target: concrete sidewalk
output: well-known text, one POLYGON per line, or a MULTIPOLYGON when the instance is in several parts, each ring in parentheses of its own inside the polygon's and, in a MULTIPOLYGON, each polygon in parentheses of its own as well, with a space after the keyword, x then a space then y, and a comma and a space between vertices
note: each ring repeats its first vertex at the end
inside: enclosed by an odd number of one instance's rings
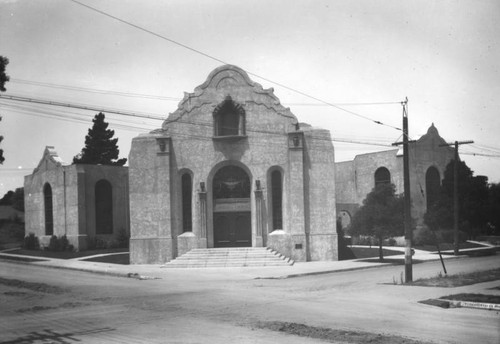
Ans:
MULTIPOLYGON (((124 277, 147 279, 165 278, 169 276, 193 274, 212 276, 229 273, 236 277, 251 279, 264 278, 280 279, 300 276, 320 274, 374 268, 384 266, 400 264, 404 257, 404 247, 383 247, 387 249, 401 251, 401 255, 386 256, 384 262, 378 262, 377 258, 336 261, 306 262, 296 262, 293 266, 220 268, 190 268, 166 269, 161 265, 126 265, 94 262, 82 260, 90 257, 71 259, 59 259, 11 254, 4 251, 0 253, 0 259, 16 263, 28 264, 54 268, 75 270, 124 277)), ((427 251, 415 250, 413 257, 414 263, 435 260, 440 260, 438 255, 427 251)), ((453 259, 466 257, 445 255, 442 259, 453 259)))

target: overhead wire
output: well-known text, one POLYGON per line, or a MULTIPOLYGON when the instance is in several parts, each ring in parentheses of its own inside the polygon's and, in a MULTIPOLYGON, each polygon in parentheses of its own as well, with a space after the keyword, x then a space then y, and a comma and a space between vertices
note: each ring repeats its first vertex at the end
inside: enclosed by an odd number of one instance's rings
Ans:
MULTIPOLYGON (((8 107, 10 111, 25 115, 47 118, 70 122, 80 123, 88 126, 92 119, 92 117, 82 114, 71 112, 58 113, 57 111, 51 110, 37 109, 33 109, 28 106, 24 106, 20 104, 5 104, 0 99, 0 103, 3 106, 8 107)), ((131 122, 130 123, 136 125, 129 125, 117 122, 112 118, 108 117, 108 122, 112 123, 115 128, 136 131, 149 130, 153 130, 155 127, 143 127, 144 123, 143 125, 131 122)))
POLYGON ((66 85, 55 84, 42 82, 17 79, 11 78, 10 82, 23 84, 36 86, 47 87, 66 90, 75 91, 79 91, 93 93, 109 95, 113 95, 138 98, 151 99, 164 100, 179 101, 183 98, 143 94, 139 93, 135 93, 121 92, 112 90, 108 90, 88 88, 66 85))
MULTIPOLYGON (((73 91, 78 91, 101 94, 140 98, 148 99, 165 100, 180 101, 183 99, 179 97, 162 96, 139 93, 120 92, 113 90, 96 89, 70 85, 65 85, 50 83, 11 78, 10 83, 17 83, 35 86, 54 88, 59 89, 73 91)), ((337 106, 364 106, 387 105, 399 105, 401 102, 354 102, 342 103, 328 102, 337 106)), ((319 106, 330 106, 322 103, 303 103, 285 102, 281 105, 292 106, 310 106, 314 107, 319 106)))
MULTIPOLYGON (((170 123, 173 121, 166 121, 166 119, 158 116, 144 115, 140 113, 125 113, 124 110, 118 110, 106 108, 93 107, 86 105, 56 102, 48 100, 27 98, 15 96, 8 96, 0 95, 0 100, 12 100, 22 102, 54 106, 69 108, 73 108, 85 110, 101 111, 107 114, 108 113, 131 116, 135 117, 165 121, 166 123, 170 123)), ((213 124, 211 121, 186 121, 179 118, 177 122, 186 124, 207 126, 212 128, 213 124)), ((246 131, 272 134, 276 134, 276 132, 253 129, 250 127, 246 131)), ((351 140, 351 143, 360 144, 364 144, 380 146, 390 146, 387 144, 374 143, 372 142, 366 143, 356 142, 351 140)), ((349 143, 347 138, 343 140, 339 139, 334 139, 333 141, 349 143)), ((129 129, 133 129, 135 127, 129 126, 123 126, 129 129)), ((155 128, 148 128, 151 130, 155 128)))
POLYGON ((164 120, 164 117, 160 117, 159 115, 154 115, 146 114, 139 112, 131 112, 124 110, 118 110, 110 108, 90 106, 91 105, 63 103, 56 101, 47 100, 32 98, 16 96, 17 95, 6 95, 0 94, 0 99, 6 99, 14 101, 23 102, 33 103, 45 105, 55 106, 69 108, 76 108, 86 110, 111 113, 132 117, 139 117, 151 119, 164 120))
MULTIPOLYGON (((76 0, 69 0, 72 2, 100 14, 142 31, 191 51, 217 62, 224 64, 229 64, 229 63, 221 59, 208 54, 179 42, 138 25, 125 20, 76 0)), ((247 73, 253 76, 276 85, 288 90, 319 102, 345 112, 357 117, 364 119, 376 124, 392 128, 401 131, 402 129, 382 122, 341 107, 334 104, 335 103, 328 102, 304 92, 288 86, 257 74, 246 70, 247 73)))

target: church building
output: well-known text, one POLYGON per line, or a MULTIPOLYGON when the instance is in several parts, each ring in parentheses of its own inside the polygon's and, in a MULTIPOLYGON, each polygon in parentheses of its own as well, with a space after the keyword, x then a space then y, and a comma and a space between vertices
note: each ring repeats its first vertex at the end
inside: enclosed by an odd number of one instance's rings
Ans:
POLYGON ((133 139, 129 159, 130 234, 130 259, 132 264, 165 263, 195 248, 238 247, 269 247, 296 261, 338 260, 335 201, 334 151, 329 131, 299 122, 289 109, 282 106, 272 89, 263 89, 261 85, 252 81, 244 70, 232 65, 224 65, 212 71, 205 82, 196 88, 193 93, 186 93, 177 110, 166 119, 161 128, 133 139))
MULTIPOLYGON (((367 195, 378 183, 391 183, 395 185, 397 194, 402 194, 404 190, 403 154, 402 148, 358 155, 351 161, 339 162, 335 164, 336 202, 337 214, 344 228, 348 227, 352 217, 362 204, 367 195)), ((424 214, 437 198, 446 167, 450 161, 454 159, 454 149, 448 146, 446 142, 439 134, 433 123, 428 129, 427 133, 415 141, 409 143, 409 160, 411 205, 411 214, 418 228, 423 225, 424 214)))
POLYGON ((120 236, 127 237, 129 228, 128 173, 128 167, 81 164, 65 165, 63 161, 52 146, 47 146, 38 165, 31 174, 25 177, 24 183, 25 205, 25 234, 32 233, 37 236, 42 247, 47 247, 52 236, 60 237, 66 235, 69 242, 75 249, 83 250, 91 246, 97 239, 107 243, 115 242, 120 236))

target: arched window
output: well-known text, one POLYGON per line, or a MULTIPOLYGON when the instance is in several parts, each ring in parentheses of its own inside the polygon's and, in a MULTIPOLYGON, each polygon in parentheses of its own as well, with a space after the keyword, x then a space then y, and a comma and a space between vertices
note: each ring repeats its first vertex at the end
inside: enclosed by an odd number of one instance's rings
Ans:
POLYGON ((388 169, 384 167, 379 167, 375 172, 375 186, 379 185, 380 184, 390 184, 391 182, 391 178, 390 173, 388 169))
POLYGON ((282 193, 283 189, 282 184, 282 176, 280 171, 276 170, 271 173, 272 200, 273 231, 274 230, 283 228, 282 203, 282 193))
POLYGON ((218 170, 213 179, 213 195, 214 199, 246 198, 250 198, 250 180, 248 174, 241 168, 237 166, 229 165, 218 170))
POLYGON ((106 180, 99 180, 95 185, 95 204, 96 226, 96 234, 113 234, 113 209, 112 188, 111 184, 106 180))
POLYGON ((439 172, 436 167, 430 166, 426 173, 426 204, 428 209, 438 200, 441 182, 439 172))
POLYGON ((183 232, 192 231, 192 179, 190 173, 183 173, 181 182, 182 186, 182 212, 183 232))
POLYGON ((213 113, 214 119, 214 137, 234 137, 245 136, 245 112, 242 106, 234 102, 230 96, 227 96, 225 100, 215 108, 213 113))
POLYGON ((345 210, 341 210, 338 217, 339 221, 341 226, 344 230, 350 226, 352 218, 349 212, 345 210))
POLYGON ((49 183, 46 183, 43 188, 44 200, 45 225, 45 235, 53 235, 54 231, 53 230, 53 204, 52 191, 51 187, 49 183))

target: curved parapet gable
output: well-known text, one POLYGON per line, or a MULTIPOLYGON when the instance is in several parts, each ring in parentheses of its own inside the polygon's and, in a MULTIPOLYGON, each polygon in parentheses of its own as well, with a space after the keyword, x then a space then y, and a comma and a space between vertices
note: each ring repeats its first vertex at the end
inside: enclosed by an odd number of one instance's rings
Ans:
POLYGON ((438 131, 436 127, 435 128, 434 123, 433 122, 429 128, 428 127, 427 133, 420 137, 417 142, 419 146, 423 146, 427 145, 430 147, 441 147, 440 149, 446 149, 450 150, 452 148, 446 147, 442 147, 448 145, 447 144, 447 142, 440 136, 438 131))
POLYGON ((32 173, 35 173, 50 170, 58 168, 62 166, 63 166, 63 161, 58 155, 53 146, 46 146, 42 157, 39 163, 32 173))
POLYGON ((176 111, 170 114, 167 120, 161 125, 165 129, 170 123, 178 121, 183 117, 196 110, 205 107, 209 108, 208 112, 212 113, 216 105, 224 101, 227 96, 231 96, 233 100, 239 103, 254 103, 265 107, 274 110, 277 114, 292 119, 296 119, 289 109, 282 106, 279 99, 275 96, 273 88, 265 89, 259 83, 252 81, 246 72, 242 69, 233 65, 224 65, 217 68, 211 72, 204 83, 196 87, 193 93, 185 92, 183 98, 180 102, 176 111))

